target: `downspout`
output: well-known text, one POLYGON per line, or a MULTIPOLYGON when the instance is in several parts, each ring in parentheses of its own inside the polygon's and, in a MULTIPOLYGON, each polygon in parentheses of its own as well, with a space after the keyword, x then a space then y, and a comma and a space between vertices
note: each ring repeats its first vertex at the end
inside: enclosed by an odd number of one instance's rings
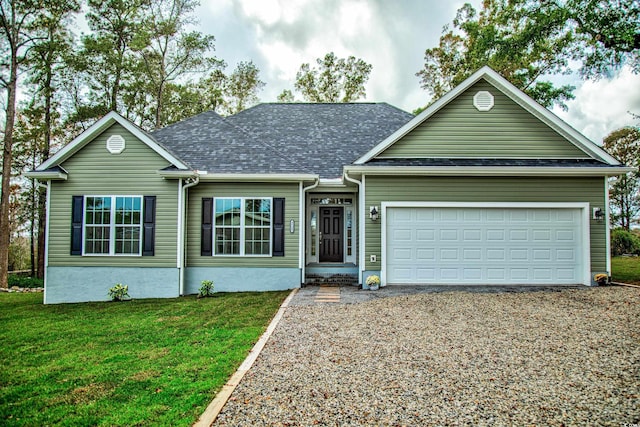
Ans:
POLYGON ((301 273, 300 282, 302 284, 304 283, 306 274, 305 267, 306 269, 306 220, 305 222, 306 214, 305 208, 306 206, 306 193, 319 185, 320 181, 319 177, 316 177, 314 183, 304 188, 301 181, 299 185, 299 227, 300 231, 299 248, 299 269, 301 273))
POLYGON ((179 280, 179 287, 180 295, 185 295, 185 289, 184 276, 185 264, 186 233, 185 231, 186 225, 186 205, 185 201, 187 196, 187 189, 196 185, 199 184, 200 177, 196 174, 193 178, 188 178, 186 183, 183 186, 183 181, 180 177, 179 184, 179 199, 178 204, 179 208, 178 215, 178 258, 179 280), (190 183, 189 180, 193 180, 190 183))
POLYGON ((47 288, 48 266, 49 257, 48 255, 49 247, 50 213, 50 204, 51 184, 50 180, 46 181, 46 184, 42 184, 41 182, 36 179, 35 181, 36 185, 40 188, 45 188, 46 192, 46 199, 45 214, 46 218, 45 225, 46 228, 45 233, 44 263, 44 289, 43 301, 45 305, 47 302, 47 288))
POLYGON ((362 182, 348 176, 348 173, 344 170, 343 175, 344 179, 358 186, 358 210, 360 214, 358 217, 358 230, 359 228, 358 237, 358 255, 359 261, 358 276, 359 284, 363 285, 363 273, 365 265, 365 253, 364 244, 365 246, 364 229, 365 224, 364 191, 363 186, 364 176, 362 182))

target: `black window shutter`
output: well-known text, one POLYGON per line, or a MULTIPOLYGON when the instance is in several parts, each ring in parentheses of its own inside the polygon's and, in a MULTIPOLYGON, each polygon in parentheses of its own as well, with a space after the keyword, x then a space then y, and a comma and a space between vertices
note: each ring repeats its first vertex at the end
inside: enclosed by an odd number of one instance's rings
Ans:
POLYGON ((143 249, 142 256, 154 256, 155 252, 155 229, 156 207, 156 196, 144 196, 144 204, 143 209, 144 213, 143 224, 143 249))
POLYGON ((285 204, 285 198, 273 198, 273 239, 272 256, 284 256, 285 248, 284 242, 285 232, 284 224, 285 218, 284 208, 285 204))
POLYGON ((71 244, 70 255, 82 255, 82 251, 83 213, 84 196, 72 196, 72 211, 71 216, 72 220, 71 235, 71 244))
POLYGON ((212 232, 213 210, 213 198, 202 198, 202 214, 201 237, 201 256, 212 256, 212 232))

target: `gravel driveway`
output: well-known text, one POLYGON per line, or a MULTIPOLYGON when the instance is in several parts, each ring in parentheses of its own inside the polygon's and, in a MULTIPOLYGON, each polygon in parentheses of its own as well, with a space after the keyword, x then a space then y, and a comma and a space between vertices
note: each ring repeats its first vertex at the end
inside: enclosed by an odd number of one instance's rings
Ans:
POLYGON ((632 426, 640 423, 640 288, 604 287, 516 293, 491 293, 445 292, 383 298, 356 304, 290 306, 257 361, 241 382, 214 425, 342 426, 347 425, 595 425, 632 426))

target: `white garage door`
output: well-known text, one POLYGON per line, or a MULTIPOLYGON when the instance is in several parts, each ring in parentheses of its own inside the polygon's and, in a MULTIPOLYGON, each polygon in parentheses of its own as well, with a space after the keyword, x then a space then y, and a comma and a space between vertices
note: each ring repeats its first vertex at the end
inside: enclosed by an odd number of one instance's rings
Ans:
POLYGON ((580 208, 466 208, 389 207, 386 211, 386 280, 388 284, 583 284, 583 221, 580 208))

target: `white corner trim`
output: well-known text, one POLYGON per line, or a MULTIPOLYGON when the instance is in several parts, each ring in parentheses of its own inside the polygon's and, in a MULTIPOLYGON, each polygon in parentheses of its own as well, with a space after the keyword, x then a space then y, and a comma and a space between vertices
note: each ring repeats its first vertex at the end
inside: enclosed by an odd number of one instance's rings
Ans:
POLYGON ((539 104, 495 71, 488 66, 484 66, 456 87, 432 104, 425 110, 355 161, 354 164, 359 165, 363 164, 374 158, 425 121, 481 79, 484 78, 510 98, 553 129, 557 131, 569 141, 590 155, 611 165, 620 165, 617 160, 553 113, 539 104))
POLYGON ((68 144, 47 160, 35 169, 39 171, 45 170, 65 160, 72 155, 86 144, 92 140, 114 123, 118 123, 162 157, 169 162, 180 169, 189 169, 186 165, 159 145, 159 144, 135 125, 124 118, 117 113, 113 111, 104 116, 75 138, 68 144))

